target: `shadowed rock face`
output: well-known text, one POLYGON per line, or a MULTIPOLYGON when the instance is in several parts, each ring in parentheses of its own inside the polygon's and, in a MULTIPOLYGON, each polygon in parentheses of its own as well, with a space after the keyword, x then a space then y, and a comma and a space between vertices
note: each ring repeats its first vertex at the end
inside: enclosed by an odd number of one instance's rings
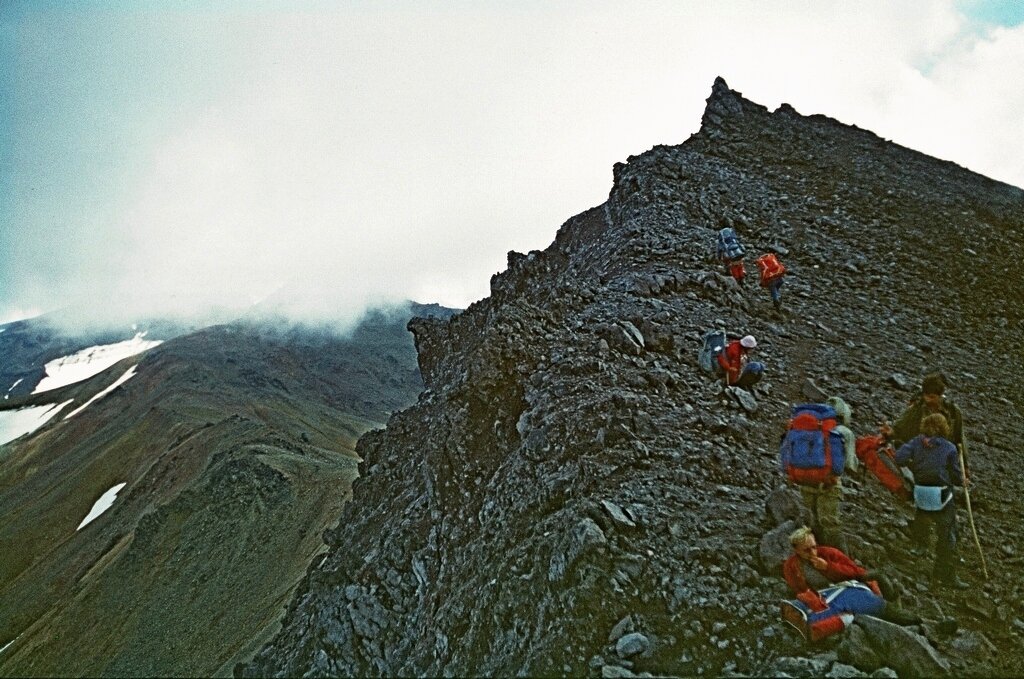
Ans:
MULTIPOLYGON (((904 604, 930 620, 952 614, 1001 650, 981 664, 957 651, 956 638, 933 635, 929 642, 958 671, 1020 673, 1021 562, 1019 518, 998 499, 1020 497, 1021 365, 1018 344, 1024 333, 1024 282, 1012 253, 1024 252, 1024 192, 821 116, 802 117, 787 105, 772 113, 717 80, 699 132, 680 146, 660 146, 616 166, 608 202, 568 220, 544 252, 510 253, 507 270, 491 278, 491 295, 450 320, 412 320, 426 390, 417 403, 359 441, 361 476, 335 530, 327 532, 327 556, 311 568, 292 600, 280 632, 239 675, 582 675, 766 673, 777 657, 815 655, 777 623, 776 600, 788 594, 778 576, 759 573, 760 538, 786 517, 765 512, 765 500, 778 484, 777 445, 789 412, 809 383, 853 406, 853 430, 864 434, 901 411, 922 374, 942 369, 964 414, 993 586, 982 587, 978 556, 963 537, 964 576, 976 587, 967 594, 934 594, 913 585, 931 565, 905 552, 909 510, 870 479, 848 479, 844 510, 852 556, 871 566, 888 568, 905 591, 904 604), (696 361, 702 331, 715 326, 756 337, 767 377, 744 403, 699 372, 696 361), (756 284, 741 289, 723 275, 712 254, 715 232, 726 225, 736 229, 746 245, 752 275, 754 255, 774 249, 789 268, 780 314, 756 284), (968 600, 987 602, 995 617, 964 614, 968 600)), ((823 674, 835 660, 827 656, 810 662, 823 674)))

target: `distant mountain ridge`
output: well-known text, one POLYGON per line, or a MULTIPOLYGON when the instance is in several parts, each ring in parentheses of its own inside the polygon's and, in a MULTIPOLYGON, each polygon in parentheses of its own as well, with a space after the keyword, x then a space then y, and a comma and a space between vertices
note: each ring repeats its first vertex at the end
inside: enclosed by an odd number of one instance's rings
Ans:
MULTIPOLYGON (((1 675, 40 676, 67 675, 204 676, 225 674, 273 630, 294 585, 322 547, 321 532, 334 523, 356 475, 355 441, 364 431, 384 425, 391 413, 414 402, 422 387, 407 321, 414 314, 450 315, 453 311, 432 304, 369 313, 346 337, 323 327, 248 322, 210 327, 169 339, 143 354, 129 357, 93 378, 41 394, 25 395, 0 403, 0 414, 28 404, 74 401, 37 431, 0 448, 0 624, 1 675), (99 496, 124 483, 111 507, 78 531, 79 525, 99 496), (132 365, 136 374, 68 420, 62 418, 123 376, 132 365)), ((55 350, 43 338, 18 360, 43 360, 55 350)), ((84 338, 56 339, 60 352, 75 348, 84 338)))

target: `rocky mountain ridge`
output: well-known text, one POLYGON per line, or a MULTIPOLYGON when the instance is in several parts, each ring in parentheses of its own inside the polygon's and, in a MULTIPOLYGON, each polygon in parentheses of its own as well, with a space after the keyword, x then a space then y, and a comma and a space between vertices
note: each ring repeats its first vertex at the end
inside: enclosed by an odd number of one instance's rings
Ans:
POLYGON ((1024 283, 1006 254, 1024 246, 1024 192, 822 116, 802 116, 785 104, 772 113, 718 81, 713 86, 700 131, 680 146, 660 146, 616 166, 608 201, 565 222, 547 250, 509 255, 508 268, 491 280, 491 295, 450 320, 412 320, 425 388, 417 403, 359 441, 360 477, 335 529, 326 534, 327 551, 297 588, 280 632, 237 676, 401 675, 785 675, 878 676, 1019 674, 1024 669, 1019 505, 1022 477, 1014 457, 1024 410, 1018 345, 1024 332, 1024 283), (975 587, 968 594, 932 593, 921 580, 931 563, 906 551, 908 508, 869 479, 848 478, 843 509, 851 552, 861 563, 888 569, 926 624, 900 633, 857 625, 839 643, 808 648, 778 622, 777 601, 788 594, 778 574, 778 539, 800 515, 778 492, 777 445, 792 404, 837 393, 852 405, 858 434, 901 412, 921 375, 942 369, 966 416, 982 537, 993 578, 983 583, 969 539, 962 539, 963 572, 975 587), (768 373, 753 393, 726 389, 700 372, 695 360, 702 332, 713 327, 755 335, 768 373), (776 251, 791 270, 783 290, 784 313, 775 313, 764 290, 736 285, 712 258, 714 235, 723 225, 735 227, 751 252, 776 251), (952 613, 960 622, 954 633, 936 623, 952 613))

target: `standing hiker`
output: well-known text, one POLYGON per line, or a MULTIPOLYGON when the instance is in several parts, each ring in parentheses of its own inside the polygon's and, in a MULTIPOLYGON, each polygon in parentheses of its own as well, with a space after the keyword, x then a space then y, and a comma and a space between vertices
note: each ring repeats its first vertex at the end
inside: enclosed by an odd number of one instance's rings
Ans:
POLYGON ((728 385, 749 390, 760 381, 764 370, 763 364, 759 362, 753 362, 749 360, 749 353, 755 349, 757 345, 756 339, 752 335, 748 335, 739 340, 734 340, 728 343, 723 351, 718 354, 718 362, 726 376, 728 385))
POLYGON ((727 227, 719 230, 717 242, 717 256, 738 285, 744 286, 745 270, 743 260, 745 256, 745 251, 734 229, 727 227))
POLYGON ((798 487, 803 502, 810 512, 813 524, 823 544, 845 548, 840 511, 842 492, 841 476, 846 472, 857 471, 856 440, 851 428, 852 410, 841 397, 833 396, 824 405, 808 404, 794 407, 789 430, 783 439, 780 449, 780 464, 788 479, 798 487))
POLYGON ((950 434, 950 427, 944 415, 937 412, 926 415, 919 424, 920 434, 900 447, 896 455, 897 464, 910 467, 914 478, 914 500, 916 509, 911 528, 912 541, 918 549, 925 548, 931 524, 935 526, 937 535, 935 558, 932 574, 933 585, 964 589, 970 587, 958 578, 956 572, 956 512, 952 486, 964 486, 964 479, 956 448, 947 438, 950 434))
POLYGON ((962 412, 954 403, 944 397, 946 386, 944 376, 940 373, 933 373, 926 376, 922 382, 920 395, 915 397, 893 425, 883 424, 879 431, 898 448, 920 434, 920 424, 927 414, 940 413, 945 416, 950 429, 948 440, 956 446, 964 445, 962 412))
POLYGON ((781 289, 786 272, 786 268, 778 259, 777 255, 773 253, 768 253, 759 257, 756 261, 760 274, 760 283, 761 287, 767 288, 771 296, 772 302, 776 310, 781 310, 781 289))

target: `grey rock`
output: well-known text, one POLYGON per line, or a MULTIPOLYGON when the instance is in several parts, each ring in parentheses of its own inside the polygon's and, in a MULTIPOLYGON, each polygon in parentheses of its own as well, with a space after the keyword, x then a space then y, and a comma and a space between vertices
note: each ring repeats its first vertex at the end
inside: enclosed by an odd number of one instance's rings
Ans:
POLYGON ((828 394, 824 390, 817 386, 815 382, 811 379, 807 377, 804 381, 801 387, 801 394, 811 402, 822 403, 828 398, 828 394))
POLYGON ((911 387, 911 383, 908 378, 900 373, 894 373, 889 376, 888 380, 891 385, 901 390, 908 391, 911 387))
POLYGON ((864 629, 871 645, 885 661, 885 665, 894 668, 901 677, 924 677, 947 676, 950 671, 949 663, 943 659, 925 638, 908 629, 871 616, 856 616, 854 624, 864 629))
POLYGON ((869 675, 853 666, 837 662, 832 667, 824 676, 828 678, 839 679, 843 679, 859 677, 866 677, 869 675))
POLYGON ((775 488, 769 495, 765 503, 765 512, 772 526, 776 526, 786 521, 792 521, 800 525, 808 525, 810 520, 810 512, 803 503, 798 491, 785 485, 775 488))
POLYGON ((873 679, 899 679, 899 676, 896 671, 888 667, 882 667, 872 672, 869 676, 873 679))
POLYGON ((620 506, 613 502, 606 500, 602 500, 601 503, 602 506, 616 523, 629 528, 635 528, 636 524, 622 509, 620 506))
POLYGON ((726 391, 746 412, 753 413, 757 411, 759 407, 757 401, 751 393, 743 389, 735 387, 727 387, 726 391))
POLYGON ((609 634, 608 641, 610 643, 614 643, 623 636, 634 631, 634 622, 631 615, 625 617, 614 626, 609 634))
POLYGON ((616 665, 603 665, 601 668, 601 676, 606 679, 629 678, 638 676, 636 674, 627 668, 616 665))
POLYGON ((781 657, 776 659, 768 669, 766 675, 771 676, 810 677, 819 677, 825 674, 829 664, 821 659, 804 657, 781 657))
POLYGON ((638 632, 633 632, 620 637, 616 643, 616 653, 623 658, 628 658, 646 652, 650 647, 650 642, 647 636, 638 632))
POLYGON ((589 517, 581 520, 570 530, 565 533, 559 544, 554 551, 550 560, 548 576, 549 581, 554 582, 562 579, 580 557, 587 552, 598 546, 606 543, 606 537, 598 525, 589 517))
POLYGON ((758 554, 761 572, 769 575, 780 574, 783 563, 793 551, 789 541, 789 536, 798 526, 793 520, 787 520, 762 536, 758 549, 758 554))

